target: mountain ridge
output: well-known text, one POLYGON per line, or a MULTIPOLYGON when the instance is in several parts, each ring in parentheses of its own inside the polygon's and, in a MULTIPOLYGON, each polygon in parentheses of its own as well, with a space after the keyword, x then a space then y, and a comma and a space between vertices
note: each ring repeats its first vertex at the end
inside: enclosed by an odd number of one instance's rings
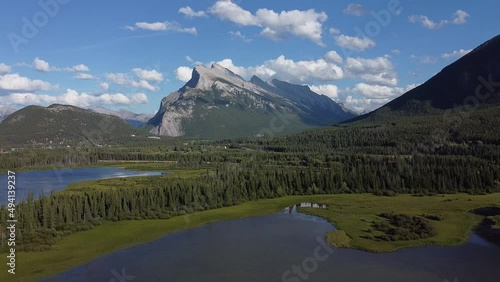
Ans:
POLYGON ((143 114, 145 113, 139 114, 122 108, 120 109, 115 111, 104 107, 98 106, 99 107, 95 107, 87 108, 88 110, 104 114, 113 115, 119 117, 124 120, 130 125, 135 127, 138 128, 142 127, 146 122, 154 116, 153 114, 143 114))
POLYGON ((437 114, 453 109, 494 105, 500 104, 500 34, 476 47, 470 52, 444 68, 439 72, 424 83, 409 91, 376 110, 353 119, 353 121, 358 121, 366 119, 375 119, 390 116, 437 114))
POLYGON ((158 112, 148 123, 150 132, 158 135, 217 138, 255 136, 265 131, 269 132, 270 128, 277 117, 286 115, 295 117, 283 122, 285 126, 278 126, 280 130, 272 130, 274 135, 302 130, 316 126, 329 125, 354 117, 355 115, 327 97, 311 91, 308 86, 296 85, 276 80, 267 83, 255 76, 248 81, 228 69, 214 63, 210 68, 203 65, 196 66, 193 70, 191 79, 180 89, 163 98, 158 112))
POLYGON ((0 144, 12 146, 25 145, 44 145, 51 144, 55 146, 67 145, 90 146, 104 146, 112 142, 125 138, 129 138, 131 135, 140 134, 140 131, 130 126, 123 120, 117 116, 98 113, 74 106, 58 104, 54 104, 47 107, 33 105, 25 107, 9 115, 0 125, 0 144))

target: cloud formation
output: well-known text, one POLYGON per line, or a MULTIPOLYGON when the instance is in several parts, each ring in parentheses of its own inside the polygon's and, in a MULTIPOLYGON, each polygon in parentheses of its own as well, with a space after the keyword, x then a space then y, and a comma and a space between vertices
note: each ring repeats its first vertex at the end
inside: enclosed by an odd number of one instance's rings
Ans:
MULTIPOLYGON (((281 55, 274 59, 270 59, 259 65, 246 67, 236 65, 233 60, 228 58, 218 61, 211 62, 205 65, 216 63, 226 68, 248 80, 253 74, 264 80, 278 79, 296 84, 308 85, 312 91, 325 95, 338 102, 344 103, 349 108, 361 112, 367 109, 371 110, 384 104, 415 87, 417 85, 409 85, 405 87, 398 86, 398 75, 388 55, 372 58, 350 57, 344 58, 334 50, 330 50, 322 57, 315 60, 302 60, 296 61, 281 55), (341 89, 335 81, 346 81, 351 81, 355 87, 341 89)), ((186 82, 191 78, 192 67, 182 66, 175 70, 177 79, 186 82)))
POLYGON ((73 72, 87 72, 91 70, 87 67, 87 66, 83 64, 79 64, 69 68, 65 68, 64 70, 66 71, 73 72))
POLYGON ((55 96, 42 94, 26 93, 13 93, 7 96, 0 96, 0 104, 10 106, 46 105, 57 103, 62 104, 67 104, 82 107, 109 105, 118 105, 125 106, 123 105, 143 104, 148 103, 148 97, 143 93, 136 93, 132 95, 126 95, 121 93, 103 94, 97 96, 84 93, 79 93, 75 90, 71 89, 67 89, 65 93, 55 96))
POLYGON ((450 20, 441 20, 437 22, 432 20, 427 16, 423 15, 412 15, 408 18, 411 23, 419 23, 424 27, 432 30, 441 28, 446 25, 451 24, 457 25, 464 24, 468 21, 466 20, 471 16, 465 11, 461 10, 457 10, 454 14, 454 17, 450 20))
POLYGON ((384 105, 392 100, 413 89, 419 85, 415 84, 409 85, 405 87, 390 87, 373 84, 360 83, 351 88, 347 88, 341 91, 341 95, 345 97, 343 102, 345 106, 359 113, 372 111, 384 105), (352 95, 358 95, 356 97, 352 95))
POLYGON ((178 12, 184 15, 189 18, 200 17, 205 17, 206 15, 207 14, 203 11, 195 11, 189 6, 185 6, 187 7, 181 7, 178 12))
POLYGON ((350 4, 349 4, 347 8, 343 10, 344 14, 349 15, 357 16, 361 16, 367 13, 368 13, 368 9, 360 4, 352 3, 350 4))
POLYGON ((392 62, 386 57, 378 57, 373 59, 357 58, 352 58, 350 57, 346 59, 344 66, 345 70, 350 77, 360 79, 366 82, 384 85, 394 86, 398 84, 397 74, 394 69, 392 62))
POLYGON ((38 58, 39 57, 36 57, 33 62, 33 65, 37 71, 43 72, 58 71, 59 69, 55 67, 51 66, 50 66, 48 62, 38 58))
POLYGON ((40 80, 32 80, 26 77, 21 76, 16 73, 10 74, 0 75, 0 89, 9 92, 31 92, 38 91, 53 90, 58 88, 58 85, 53 85, 48 82, 40 80))
POLYGON ((51 72, 56 71, 77 72, 86 72, 90 71, 89 67, 83 64, 76 65, 71 67, 60 68, 53 66, 50 65, 47 61, 43 60, 38 57, 36 57, 33 61, 33 65, 36 70, 40 72, 51 72))
POLYGON ((191 67, 181 66, 177 68, 175 72, 176 74, 176 79, 183 82, 187 82, 191 79, 192 73, 192 69, 191 67))
POLYGON ((357 83, 354 87, 345 89, 345 92, 359 94, 367 98, 376 99, 388 99, 386 98, 392 99, 397 97, 403 94, 416 87, 416 84, 409 85, 405 87, 390 87, 381 85, 361 83, 357 83))
POLYGON ((11 67, 3 63, 0 63, 0 75, 2 74, 9 73, 11 71, 11 67))
MULTIPOLYGON (((398 77, 393 65, 388 56, 369 59, 348 57, 344 59, 335 51, 329 51, 322 58, 315 60, 305 60, 297 61, 287 58, 283 54, 275 59, 267 60, 262 64, 251 67, 244 67, 235 65, 229 58, 215 62, 211 62, 206 65, 216 63, 247 79, 254 75, 266 80, 277 79, 297 84, 304 84, 313 85, 345 79, 359 80, 364 82, 387 86, 394 86, 398 84, 398 77)), ((181 81, 186 82, 191 78, 192 67, 182 66, 176 69, 176 78, 181 81)))
POLYGON ((353 37, 345 35, 339 35, 334 38, 336 44, 339 46, 350 50, 363 51, 376 46, 376 43, 371 39, 367 37, 361 38, 363 37, 353 37))
POLYGON ((97 78, 90 74, 86 73, 80 73, 72 77, 79 80, 93 80, 97 79, 97 78))
POLYGON ((152 70, 146 70, 139 68, 135 68, 131 70, 142 80, 143 80, 151 82, 159 82, 163 81, 163 74, 154 69, 152 70))
POLYGON ((412 55, 411 54, 410 59, 416 60, 418 63, 423 64, 433 64, 437 62, 437 59, 431 56, 427 55, 415 56, 417 55, 412 55))
POLYGON ((126 29, 133 31, 139 30, 160 31, 169 31, 173 32, 186 33, 194 35, 197 35, 197 31, 195 27, 186 28, 181 26, 179 23, 172 21, 173 22, 166 21, 164 22, 154 22, 150 23, 146 22, 137 22, 132 26, 125 26, 126 29))
POLYGON ((248 38, 239 31, 234 31, 236 32, 230 31, 229 30, 229 35, 230 33, 231 37, 242 40, 245 42, 250 42, 253 40, 249 38, 248 38))
POLYGON ((314 85, 309 86, 310 88, 313 92, 327 96, 332 99, 337 101, 339 97, 339 88, 335 85, 331 84, 328 84, 324 85, 320 85, 316 86, 314 85))
POLYGON ((459 50, 457 50, 450 53, 446 53, 442 55, 442 58, 447 60, 451 59, 460 58, 465 55, 472 51, 472 49, 467 50, 461 49, 459 50))
POLYGON ((139 88, 151 91, 157 91, 160 89, 159 88, 152 85, 147 81, 145 80, 136 81, 128 75, 123 73, 106 73, 105 75, 106 79, 110 82, 118 85, 131 87, 135 88, 139 88))
POLYGON ((331 62, 335 64, 342 64, 343 62, 343 58, 335 51, 330 51, 325 54, 324 59, 329 62, 331 62))
POLYGON ((261 35, 274 40, 281 40, 286 39, 290 34, 301 38, 310 40, 319 45, 323 45, 322 38, 323 23, 328 19, 327 14, 323 12, 317 12, 313 9, 302 11, 296 10, 276 12, 265 8, 259 9, 253 14, 229 0, 222 0, 217 2, 209 8, 209 13, 213 14, 221 20, 229 21, 242 26, 256 26, 262 28, 261 35))

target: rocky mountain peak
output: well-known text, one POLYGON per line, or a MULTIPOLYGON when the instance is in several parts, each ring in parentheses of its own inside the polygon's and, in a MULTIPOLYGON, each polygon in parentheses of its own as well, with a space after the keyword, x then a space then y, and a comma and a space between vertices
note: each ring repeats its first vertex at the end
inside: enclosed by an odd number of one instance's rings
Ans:
POLYGON ((293 132, 315 126, 330 125, 356 116, 345 110, 328 97, 313 92, 306 86, 292 84, 275 80, 269 83, 264 81, 256 76, 247 81, 234 72, 218 64, 214 64, 209 67, 202 65, 196 66, 193 70, 191 79, 179 90, 171 93, 163 99, 157 114, 147 122, 151 133, 170 136, 185 136, 205 138, 218 138, 240 136, 253 136, 258 135, 260 131, 267 129, 276 117, 284 114, 295 117, 287 121, 279 133, 293 132))
POLYGON ((203 91, 207 91, 211 90, 214 83, 219 81, 245 87, 244 86, 249 83, 240 76, 228 69, 223 67, 218 64, 214 63, 210 68, 204 65, 199 65, 194 68, 192 73, 192 77, 181 90, 181 93, 185 91, 187 87, 191 88, 195 88, 203 91))

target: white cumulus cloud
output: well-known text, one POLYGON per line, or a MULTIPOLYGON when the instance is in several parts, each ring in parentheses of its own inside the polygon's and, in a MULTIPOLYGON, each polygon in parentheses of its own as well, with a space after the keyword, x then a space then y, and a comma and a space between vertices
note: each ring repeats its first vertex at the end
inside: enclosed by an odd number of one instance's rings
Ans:
MULTIPOLYGON (((334 63, 328 62, 324 59, 304 61, 295 61, 291 59, 287 59, 284 55, 282 55, 275 59, 266 61, 262 66, 253 68, 253 72, 259 77, 265 74, 273 74, 271 78, 275 78, 293 83, 307 83, 316 81, 323 82, 342 79, 344 76, 344 72, 341 67, 334 63), (259 75, 258 71, 262 72, 265 69, 271 70, 259 75)), ((262 77, 266 80, 266 76, 262 77)))
POLYGON ((63 69, 66 71, 73 72, 86 72, 90 71, 89 67, 83 64, 79 64, 72 67, 67 68, 63 69))
POLYGON ((337 64, 342 64, 343 62, 343 60, 341 56, 335 51, 329 51, 324 57, 326 61, 331 62, 337 64))
POLYGON ((80 73, 76 75, 75 74, 74 78, 80 80, 92 80, 97 79, 97 78, 90 74, 86 73, 80 73))
POLYGON ((398 84, 397 74, 394 70, 394 67, 391 61, 386 57, 378 57, 373 59, 359 58, 352 58, 350 57, 345 60, 344 68, 350 77, 361 79, 366 82, 384 85, 394 86, 398 84))
POLYGON ((11 67, 3 63, 0 63, 0 75, 2 74, 9 73, 11 71, 11 67))
POLYGON ((187 33, 195 35, 197 34, 197 31, 195 27, 186 28, 181 26, 179 23, 175 22, 166 21, 164 22, 154 22, 150 23, 146 22, 137 22, 132 26, 125 26, 126 29, 133 31, 143 29, 141 30, 158 31, 169 31, 183 33, 187 33))
POLYGON ((140 88, 151 91, 157 91, 160 89, 159 88, 152 85, 147 81, 145 80, 136 81, 132 79, 129 75, 122 73, 106 73, 105 75, 106 79, 110 82, 118 85, 127 86, 135 88, 140 88))
POLYGON ((230 1, 217 1, 213 6, 209 8, 209 13, 216 15, 219 19, 223 20, 227 20, 243 26, 259 26, 259 19, 250 12, 242 8, 236 4, 230 1))
POLYGON ((182 67, 178 67, 175 72, 176 74, 176 78, 180 81, 184 82, 188 82, 191 78, 192 74, 192 68, 184 66, 180 66, 182 67))
POLYGON ((435 21, 431 20, 428 16, 422 15, 412 15, 408 18, 411 23, 419 23, 424 27, 428 29, 437 29, 441 28, 446 25, 451 24, 459 25, 461 24, 465 24, 470 16, 466 11, 461 10, 458 10, 454 13, 454 17, 450 20, 445 20, 435 21))
POLYGON ((226 20, 244 26, 256 26, 262 29, 260 34, 273 40, 281 40, 287 38, 289 34, 302 38, 310 40, 320 45, 323 45, 322 38, 323 24, 328 18, 326 13, 322 12, 317 12, 313 9, 301 11, 296 10, 276 12, 265 8, 259 9, 253 14, 229 0, 217 1, 208 11, 222 20, 226 20))
POLYGON ((152 82, 159 82, 163 81, 163 74, 154 69, 152 70, 146 70, 139 68, 135 68, 131 70, 140 78, 140 79, 152 82))
POLYGON ((343 10, 344 14, 348 15, 361 16, 367 13, 368 13, 368 9, 360 4, 352 3, 350 4, 349 4, 347 8, 343 10))
POLYGON ((130 96, 120 93, 109 93, 98 95, 92 95, 85 93, 79 93, 75 90, 71 89, 67 89, 65 93, 53 96, 52 95, 28 93, 15 93, 5 96, 0 96, 0 104, 12 106, 43 105, 54 104, 54 103, 74 105, 75 106, 84 107, 108 105, 122 105, 143 104, 148 102, 147 96, 145 94, 141 93, 134 94, 130 96))
POLYGON ((334 38, 336 44, 341 47, 351 50, 363 51, 376 46, 376 44, 372 39, 365 37, 364 38, 360 37, 355 37, 344 35, 339 35, 334 38))
POLYGON ((335 85, 329 84, 325 84, 327 85, 317 85, 309 86, 312 91, 316 93, 325 95, 334 100, 338 100, 339 96, 339 88, 335 85))
POLYGON ((59 69, 50 65, 48 62, 36 57, 33 62, 33 65, 37 71, 43 72, 58 71, 59 69))
POLYGON ((130 99, 132 104, 144 104, 148 103, 148 99, 146 94, 142 93, 137 93, 133 95, 132 95, 130 99))
POLYGON ((46 61, 37 57, 33 60, 33 65, 36 70, 42 72, 62 71, 69 72, 86 72, 90 71, 89 67, 83 64, 79 64, 71 67, 60 68, 58 67, 52 66, 46 61))
POLYGON ((185 6, 187 7, 181 7, 178 12, 184 15, 189 18, 200 17, 205 17, 206 15, 207 14, 203 11, 195 11, 189 6, 185 6))
POLYGON ((3 90, 13 92, 30 92, 37 91, 52 90, 57 89, 58 86, 53 85, 48 82, 40 80, 32 80, 26 77, 21 76, 16 73, 10 74, 0 75, 0 90, 3 90))
POLYGON ((375 85, 363 83, 358 83, 352 88, 347 88, 346 92, 358 94, 362 95, 365 97, 373 99, 387 99, 385 98, 391 99, 395 98, 405 93, 419 85, 414 84, 403 87, 390 87, 382 85, 375 85))
POLYGON ((442 58, 447 60, 450 59, 456 58, 460 58, 465 55, 472 51, 472 49, 467 50, 461 49, 459 50, 457 50, 450 53, 446 53, 442 55, 442 58))
POLYGON ((411 90, 418 86, 417 84, 408 85, 405 87, 389 87, 381 85, 360 83, 353 87, 342 90, 342 95, 346 97, 343 103, 347 107, 359 113, 366 111, 371 111, 380 107, 394 99, 411 90))
POLYGON ((457 10, 454 15, 456 15, 455 16, 452 21, 452 23, 457 25, 466 23, 467 22, 467 18, 471 17, 470 16, 468 13, 462 10, 457 10))
POLYGON ((329 29, 329 33, 331 34, 338 35, 341 33, 340 29, 334 28, 333 27, 329 29))
POLYGON ((105 82, 103 82, 99 83, 99 84, 103 91, 105 91, 105 92, 109 91, 109 84, 105 82))

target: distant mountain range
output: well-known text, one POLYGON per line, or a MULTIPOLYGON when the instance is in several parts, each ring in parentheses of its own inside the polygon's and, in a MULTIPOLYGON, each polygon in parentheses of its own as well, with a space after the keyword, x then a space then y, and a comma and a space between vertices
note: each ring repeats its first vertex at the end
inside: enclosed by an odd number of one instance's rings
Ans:
POLYGON ((421 115, 441 113, 444 111, 452 109, 464 109, 468 111, 480 108, 495 106, 500 104, 500 35, 487 41, 479 46, 469 53, 443 69, 443 70, 421 85, 399 97, 380 108, 374 111, 356 118, 355 120, 374 119, 384 119, 398 117, 404 117, 410 115, 421 115))
POLYGON ((41 144, 59 146, 63 145, 104 146, 113 141, 123 140, 137 134, 142 134, 139 130, 134 128, 126 123, 120 118, 112 115, 102 114, 72 106, 55 104, 48 107, 34 106, 28 106, 9 115, 0 125, 0 144, 16 146, 21 145, 37 145, 41 144))
POLYGON ((473 110, 481 110, 482 123, 489 119, 496 121, 496 109, 500 107, 500 35, 481 45, 443 70, 423 84, 376 110, 358 117, 352 112, 325 96, 314 93, 308 86, 296 85, 277 80, 266 82, 255 76, 247 81, 229 70, 216 64, 209 67, 201 65, 194 68, 191 80, 178 90, 163 98, 158 113, 148 120, 150 116, 135 114, 125 110, 113 111, 101 107, 87 110, 72 106, 54 105, 47 107, 29 106, 13 113, 13 109, 0 108, 0 117, 9 116, 0 123, 0 144, 5 145, 40 144, 79 144, 84 143, 101 146, 113 140, 124 140, 132 135, 146 136, 151 133, 157 135, 216 139, 221 138, 272 135, 284 134, 319 126, 331 125, 344 121, 348 123, 371 121, 384 121, 403 119, 409 116, 430 116, 443 113, 447 110, 469 113, 473 110), (128 125, 124 120, 136 126, 143 126, 139 129, 128 125))
POLYGON ((11 114, 17 110, 13 108, 4 107, 0 107, 0 122, 6 118, 11 114))
MULTIPOLYGON (((106 114, 116 116, 121 118, 131 125, 137 128, 141 127, 150 119, 155 115, 151 114, 137 114, 128 110, 120 109, 116 111, 103 107, 98 106, 94 107, 86 108, 89 110, 98 113, 106 114)), ((11 114, 18 110, 7 107, 0 107, 0 122, 5 119, 11 114)))
POLYGON ((153 114, 137 114, 130 111, 124 109, 120 109, 116 111, 111 110, 104 107, 93 107, 87 109, 98 113, 99 113, 117 116, 121 118, 131 125, 138 128, 142 127, 146 122, 154 116, 153 114))
POLYGON ((277 80, 265 82, 254 75, 249 82, 231 71, 217 64, 213 64, 210 68, 202 65, 195 67, 192 73, 192 78, 179 90, 170 94, 162 100, 158 113, 148 123, 147 128, 153 133, 158 135, 196 137, 201 138, 217 138, 243 136, 274 135, 298 131, 317 126, 331 125, 355 117, 354 113, 346 109, 326 96, 315 93, 306 86, 292 84, 277 80))

